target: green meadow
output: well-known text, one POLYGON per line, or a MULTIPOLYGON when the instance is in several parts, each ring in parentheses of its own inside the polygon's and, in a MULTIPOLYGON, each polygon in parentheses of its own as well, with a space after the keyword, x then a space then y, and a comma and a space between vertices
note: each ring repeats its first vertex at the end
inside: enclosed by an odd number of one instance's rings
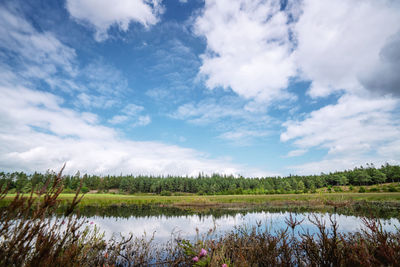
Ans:
MULTIPOLYGON (((350 203, 354 201, 379 202, 400 202, 400 192, 395 192, 391 193, 327 193, 305 194, 290 194, 268 195, 205 195, 201 196, 197 195, 172 196, 148 195, 142 195, 106 194, 107 193, 93 194, 85 194, 79 205, 82 206, 88 205, 93 206, 103 206, 120 204, 133 205, 147 205, 156 204, 160 205, 193 206, 209 206, 230 204, 234 205, 253 204, 274 204, 278 205, 282 204, 289 205, 312 204, 329 205, 337 203, 350 203)), ((66 194, 64 193, 59 195, 58 199, 62 202, 70 202, 74 198, 75 194, 66 194)), ((16 194, 9 194, 2 200, 3 204, 11 201, 16 194)))

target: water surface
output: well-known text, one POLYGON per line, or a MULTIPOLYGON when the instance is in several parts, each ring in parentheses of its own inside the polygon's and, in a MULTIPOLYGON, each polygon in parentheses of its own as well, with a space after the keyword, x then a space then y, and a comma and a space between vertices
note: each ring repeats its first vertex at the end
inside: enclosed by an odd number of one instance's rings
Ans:
MULTIPOLYGON (((338 222, 340 232, 349 232, 360 231, 363 227, 362 218, 357 216, 323 212, 318 213, 302 212, 293 213, 286 211, 242 211, 222 210, 208 211, 206 214, 202 213, 197 214, 189 211, 172 212, 169 210, 163 213, 161 209, 159 214, 155 211, 146 214, 145 210, 139 209, 135 213, 134 209, 129 216, 125 212, 123 216, 87 215, 84 217, 92 228, 95 224, 105 234, 106 238, 119 234, 126 235, 131 233, 136 237, 142 237, 145 233, 148 238, 154 234, 155 241, 160 242, 164 242, 170 240, 173 233, 175 237, 179 236, 188 239, 194 239, 198 229, 199 235, 204 235, 211 229, 215 229, 214 236, 219 235, 232 230, 240 226, 244 226, 250 229, 260 223, 264 230, 267 226, 270 231, 274 232, 286 229, 287 225, 285 221, 291 215, 299 221, 303 220, 301 226, 297 228, 296 234, 307 232, 316 233, 317 227, 311 222, 313 219, 312 214, 316 214, 317 218, 322 219, 328 227, 331 225, 329 218, 330 217, 338 222)), ((400 226, 399 218, 382 218, 380 220, 385 230, 390 231, 396 231, 400 226)))

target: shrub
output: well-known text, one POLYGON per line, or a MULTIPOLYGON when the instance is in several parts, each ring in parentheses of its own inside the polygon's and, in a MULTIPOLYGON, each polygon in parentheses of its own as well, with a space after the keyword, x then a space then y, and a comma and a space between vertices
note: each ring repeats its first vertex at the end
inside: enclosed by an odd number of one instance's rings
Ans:
POLYGON ((365 193, 366 191, 365 187, 361 186, 359 189, 359 193, 365 193))
POLYGON ((164 190, 160 192, 160 195, 163 196, 171 196, 172 194, 170 191, 164 190))
POLYGON ((77 191, 70 188, 64 188, 62 192, 65 193, 74 193, 77 191))
POLYGON ((311 193, 316 193, 317 191, 315 186, 313 185, 311 188, 311 193))
POLYGON ((81 189, 81 192, 84 193, 84 194, 89 192, 89 188, 85 186, 84 185, 81 189))
POLYGON ((388 191, 391 192, 398 192, 398 191, 395 186, 391 185, 388 187, 388 191))
POLYGON ((337 192, 342 192, 343 191, 341 187, 333 187, 334 191, 337 192))

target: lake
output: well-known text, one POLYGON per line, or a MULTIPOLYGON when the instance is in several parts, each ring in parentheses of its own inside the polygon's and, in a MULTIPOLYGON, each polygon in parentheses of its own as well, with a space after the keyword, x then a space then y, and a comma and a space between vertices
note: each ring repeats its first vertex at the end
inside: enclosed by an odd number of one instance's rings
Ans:
MULTIPOLYGON (((299 221, 304 220, 300 227, 296 229, 296 234, 308 232, 313 233, 317 230, 311 221, 310 212, 305 212, 271 211, 259 209, 255 210, 245 210, 217 209, 198 212, 187 210, 168 208, 134 207, 124 211, 120 215, 116 209, 111 215, 95 209, 81 213, 87 221, 89 227, 99 226, 101 232, 105 232, 105 237, 109 238, 120 233, 125 236, 131 233, 136 237, 141 237, 145 232, 148 238, 154 233, 154 238, 156 242, 165 242, 171 239, 172 232, 175 237, 179 236, 186 239, 195 239, 197 228, 200 235, 204 235, 211 229, 215 229, 214 235, 218 235, 232 230, 239 226, 245 226, 249 229, 261 222, 263 230, 266 227, 274 232, 286 229, 287 225, 284 221, 291 215, 299 221)), ((331 224, 329 217, 330 215, 339 223, 339 231, 344 232, 352 232, 361 230, 363 226, 361 217, 353 215, 322 212, 313 212, 316 216, 326 222, 328 228, 331 224)), ((392 218, 381 218, 381 222, 385 230, 390 231, 394 231, 400 226, 400 222, 398 218, 392 218)))

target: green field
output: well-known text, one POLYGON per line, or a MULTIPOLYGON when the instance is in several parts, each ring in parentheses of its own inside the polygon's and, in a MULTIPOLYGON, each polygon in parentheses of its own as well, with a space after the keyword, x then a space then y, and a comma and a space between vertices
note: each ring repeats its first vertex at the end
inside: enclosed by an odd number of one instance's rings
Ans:
MULTIPOLYGON (((192 206, 208 206, 230 204, 265 204, 270 203, 291 205, 312 203, 310 204, 323 204, 342 203, 354 201, 381 202, 400 202, 400 192, 395 192, 391 193, 328 193, 306 194, 290 194, 268 195, 214 195, 200 196, 196 195, 174 196, 144 195, 103 194, 86 194, 83 198, 79 205, 83 206, 88 205, 103 206, 119 204, 134 205, 140 205, 157 204, 161 205, 192 206)), ((63 202, 67 202, 73 200, 74 194, 60 194, 58 199, 63 202)), ((3 201, 3 205, 11 200, 14 196, 14 193, 6 196, 3 201)))

